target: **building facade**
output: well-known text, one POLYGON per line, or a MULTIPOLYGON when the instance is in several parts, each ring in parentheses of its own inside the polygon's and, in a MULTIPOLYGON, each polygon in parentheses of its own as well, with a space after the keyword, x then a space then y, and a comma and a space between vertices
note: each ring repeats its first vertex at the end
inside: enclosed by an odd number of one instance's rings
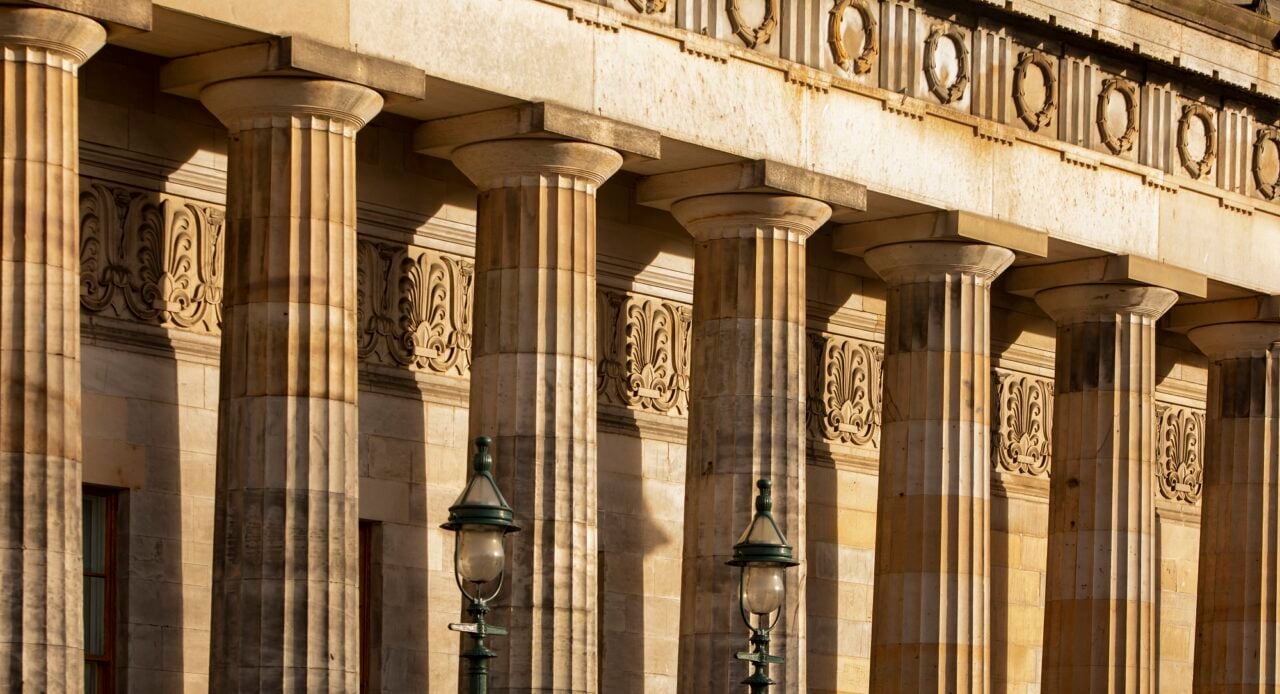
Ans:
POLYGON ((747 673, 732 547, 751 515, 755 479, 772 479, 776 516, 802 563, 789 572, 772 673, 786 692, 1274 692, 1280 679, 1280 87, 1279 24, 1266 0, 237 0, 34 0, 0 7, 3 94, 0 287, 0 690, 39 692, 457 692, 460 607, 450 533, 438 528, 467 479, 472 438, 493 437, 497 479, 524 530, 511 538, 492 683, 497 692, 732 692, 747 673))

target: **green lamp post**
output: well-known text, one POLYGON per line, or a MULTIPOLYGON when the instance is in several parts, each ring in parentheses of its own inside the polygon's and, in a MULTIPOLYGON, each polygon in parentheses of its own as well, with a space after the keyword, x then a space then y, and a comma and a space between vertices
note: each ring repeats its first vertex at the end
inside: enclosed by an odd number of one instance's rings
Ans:
POLYGON ((735 545, 733 558, 727 565, 740 567, 740 610, 743 620, 752 632, 751 640, 752 651, 736 653, 736 659, 753 663, 752 674, 741 683, 750 686, 750 694, 763 694, 776 682, 768 677, 768 665, 784 662, 784 658, 769 654, 770 633, 780 618, 785 596, 785 570, 800 563, 793 558, 793 550, 772 516, 771 482, 766 478, 757 481, 758 493, 755 504, 756 512, 750 524, 735 545), (752 615, 757 619, 753 624, 752 615))
POLYGON ((471 694, 486 694, 488 686, 488 661, 497 654, 484 643, 487 637, 507 634, 506 628, 486 623, 485 616, 489 610, 488 603, 501 591, 505 566, 504 538, 506 534, 520 531, 513 521, 513 511, 503 497, 491 473, 493 463, 489 451, 491 439, 482 436, 475 440, 476 452, 473 458, 473 474, 465 489, 449 510, 449 520, 440 527, 455 532, 455 577, 462 593, 469 601, 468 613, 473 622, 449 624, 450 630, 471 634, 471 646, 460 654, 469 662, 468 673, 471 694))

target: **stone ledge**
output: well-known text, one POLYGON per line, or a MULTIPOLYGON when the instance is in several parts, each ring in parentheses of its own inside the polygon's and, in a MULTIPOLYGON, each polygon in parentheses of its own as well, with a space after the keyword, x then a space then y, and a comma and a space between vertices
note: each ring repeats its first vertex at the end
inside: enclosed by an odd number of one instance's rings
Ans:
POLYGON ((389 103, 420 100, 426 97, 426 76, 423 71, 402 63, 368 56, 301 37, 284 36, 262 42, 228 48, 173 60, 161 68, 158 85, 162 91, 195 99, 208 84, 237 78, 294 76, 328 78, 366 86, 382 93, 389 103))
POLYGON ((420 125, 414 133, 413 148, 419 153, 447 159, 453 150, 462 146, 486 141, 522 138, 541 138, 579 141, 607 147, 622 153, 626 161, 657 159, 661 153, 661 138, 658 132, 548 102, 537 102, 433 120, 420 125))
POLYGON ((1256 296, 1217 301, 1212 301, 1175 306, 1165 317, 1163 327, 1176 332, 1184 333, 1194 328, 1212 324, 1239 322, 1270 321, 1280 321, 1280 295, 1256 296))
POLYGON ((732 193, 772 193, 796 195, 826 202, 834 208, 832 218, 836 219, 842 214, 865 210, 867 206, 867 189, 862 184, 769 160, 761 159, 654 175, 639 180, 636 189, 637 204, 668 210, 678 200, 698 196, 732 193))
POLYGON ((152 0, 27 0, 15 4, 23 4, 61 10, 85 16, 103 23, 107 25, 109 36, 113 37, 119 34, 150 31, 152 27, 152 0))
POLYGON ((838 251, 860 256, 872 247, 894 243, 934 240, 979 242, 1007 248, 1023 256, 1044 257, 1048 255, 1048 234, 1009 222, 963 211, 952 210, 850 224, 837 228, 833 234, 833 248, 838 251))
POLYGON ((1005 273, 1001 289, 1010 293, 1030 297, 1043 290, 1064 286, 1088 284, 1123 284, 1144 285, 1166 288, 1191 297, 1204 298, 1208 292, 1206 275, 1194 271, 1134 255, 1113 255, 1017 268, 1005 273))

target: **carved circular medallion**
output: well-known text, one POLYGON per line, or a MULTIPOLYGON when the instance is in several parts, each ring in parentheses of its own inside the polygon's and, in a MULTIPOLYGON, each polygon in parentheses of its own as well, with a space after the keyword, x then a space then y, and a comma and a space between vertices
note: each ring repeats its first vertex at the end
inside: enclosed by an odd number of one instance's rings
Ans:
POLYGON ((669 0, 629 0, 630 3, 637 12, 648 14, 652 14, 664 12, 667 4, 669 0))
POLYGON ((1212 112, 1201 103, 1185 105, 1179 123, 1177 135, 1177 146, 1181 162, 1193 179, 1198 179, 1208 174, 1212 169, 1217 156, 1216 125, 1212 112), (1204 132, 1204 153, 1198 160, 1191 152, 1191 127, 1195 119, 1201 120, 1204 132))
POLYGON ((1139 128, 1138 102, 1136 86, 1130 81, 1117 77, 1105 79, 1098 98, 1096 122, 1103 144, 1114 154, 1122 154, 1132 149, 1139 128), (1126 123, 1123 134, 1116 137, 1108 120, 1107 110, 1113 93, 1119 93, 1124 100, 1126 123))
POLYGON ((1013 100, 1018 117, 1033 131, 1037 131, 1051 123, 1058 107, 1057 79, 1053 64, 1045 54, 1037 50, 1029 50, 1021 53, 1014 71, 1014 83, 1013 100), (1043 102, 1039 109, 1033 111, 1027 102, 1026 89, 1027 73, 1032 66, 1040 70, 1043 80, 1043 102))
POLYGON ((1266 127, 1258 130, 1253 150, 1252 170, 1258 191, 1263 197, 1269 200, 1275 199, 1280 189, 1280 130, 1270 127, 1266 127), (1277 171, 1270 176, 1266 170, 1264 158, 1267 153, 1268 144, 1274 148, 1273 163, 1277 171))
POLYGON ((924 50, 924 74, 930 90, 941 103, 948 104, 960 100, 965 94, 969 81, 969 54, 966 35, 958 28, 941 24, 934 24, 926 40, 924 50), (945 84, 937 68, 939 41, 943 38, 950 40, 954 46, 956 54, 957 71, 955 77, 949 85, 945 84))
POLYGON ((726 0, 726 10, 730 26, 735 35, 739 37, 748 48, 754 48, 759 45, 769 43, 778 23, 779 0, 764 0, 764 15, 759 25, 754 27, 748 25, 741 11, 742 0, 726 0))
POLYGON ((834 4, 829 13, 828 32, 828 41, 834 62, 841 68, 860 75, 869 72, 879 51, 879 37, 876 17, 867 5, 865 0, 834 0, 834 4), (861 54, 853 58, 849 55, 845 42, 845 16, 848 9, 855 9, 860 14, 863 37, 861 54))

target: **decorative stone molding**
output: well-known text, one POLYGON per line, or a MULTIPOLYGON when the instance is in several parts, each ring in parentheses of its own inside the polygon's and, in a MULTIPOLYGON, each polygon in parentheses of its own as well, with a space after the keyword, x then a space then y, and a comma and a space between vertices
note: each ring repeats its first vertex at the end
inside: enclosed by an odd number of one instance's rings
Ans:
POLYGON ((1049 477, 1051 462, 1051 435, 1053 419, 1053 381, 1049 379, 995 369, 993 373, 996 418, 993 423, 993 468, 1002 471, 1040 477, 1049 477))
POLYGON ((135 319, 144 323, 215 333, 220 331, 223 272, 222 238, 225 226, 224 212, 221 208, 162 193, 131 188, 89 178, 82 178, 80 200, 80 291, 82 308, 90 313, 135 319))
POLYGON ((1098 96, 1096 122, 1102 142, 1113 154, 1120 155, 1131 150, 1137 135, 1140 121, 1139 114, 1139 103, 1136 84, 1119 76, 1105 79, 1098 96), (1107 118, 1107 107, 1113 93, 1119 93, 1125 101, 1126 121, 1124 132, 1117 136, 1107 118))
POLYGON ((467 375, 471 361, 471 305, 474 289, 474 267, 471 261, 418 247, 396 245, 380 241, 361 239, 358 244, 358 354, 362 361, 450 375, 467 375))
POLYGON ((827 442, 878 448, 881 423, 881 382, 884 353, 882 346, 845 337, 814 332, 809 332, 809 391, 807 397, 807 421, 810 436, 827 442))
POLYGON ((866 74, 870 71, 879 53, 879 35, 878 24, 875 14, 868 6, 865 0, 834 0, 834 5, 829 12, 828 29, 828 42, 833 60, 839 67, 858 75, 866 74), (846 11, 852 9, 860 15, 863 35, 862 51, 856 56, 850 56, 845 41, 845 21, 846 11))
POLYGON ((667 6, 668 0, 629 0, 632 7, 638 12, 645 14, 654 14, 664 12, 667 6))
POLYGON ((1038 131, 1051 123, 1057 111, 1058 105, 1058 83, 1056 70, 1054 64, 1041 50, 1028 50, 1022 52, 1014 69, 1013 99, 1017 116, 1033 131, 1038 131), (1045 94, 1042 105, 1038 109, 1034 109, 1026 102, 1025 83, 1029 69, 1033 67, 1037 68, 1043 76, 1045 94))
POLYGON ((1203 487, 1203 447, 1205 415, 1202 411, 1176 406, 1159 404, 1157 408, 1158 446, 1156 464, 1157 478, 1161 494, 1165 499, 1193 504, 1200 500, 1203 487))
POLYGON ((1266 180, 1263 168, 1263 156, 1268 143, 1273 146, 1280 162, 1280 129, 1271 127, 1263 127, 1257 133, 1253 149, 1252 166, 1252 171, 1258 191, 1266 200, 1274 200, 1280 190, 1280 172, 1274 180, 1266 180))
POLYGON ((598 390, 601 401, 650 412, 687 416, 689 387, 691 308, 684 304, 603 289, 598 292, 600 304, 600 344, 598 368, 598 390))
POLYGON ((924 74, 930 91, 942 104, 949 104, 961 100, 964 96, 969 84, 969 56, 968 39, 965 33, 957 27, 941 23, 934 23, 926 40, 924 48, 924 74), (951 40, 956 52, 957 74, 950 84, 945 83, 938 71, 937 60, 940 40, 944 38, 951 40))
POLYGON ((741 7, 742 0, 725 0, 725 7, 730 27, 735 35, 749 48, 769 43, 778 25, 779 5, 780 0, 764 0, 764 15, 759 25, 753 27, 749 26, 742 14, 741 7))
POLYGON ((1186 104, 1178 123, 1177 138, 1177 147, 1181 163, 1192 178, 1198 179, 1208 174, 1212 169, 1217 157, 1217 133, 1216 120, 1213 112, 1200 103, 1186 104), (1190 128, 1194 119, 1199 119, 1203 125, 1205 136, 1205 150, 1203 155, 1197 159, 1190 151, 1190 128))

